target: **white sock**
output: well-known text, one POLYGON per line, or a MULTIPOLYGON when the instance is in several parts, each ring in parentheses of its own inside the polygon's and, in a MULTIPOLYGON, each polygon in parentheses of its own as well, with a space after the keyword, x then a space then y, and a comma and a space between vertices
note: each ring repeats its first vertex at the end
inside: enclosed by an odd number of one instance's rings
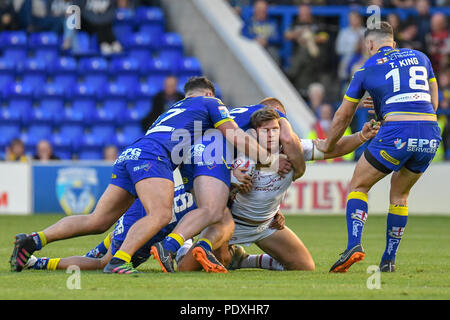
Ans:
POLYGON ((274 270, 283 271, 284 267, 277 261, 267 254, 260 254, 258 255, 250 255, 246 258, 242 260, 240 267, 243 268, 258 268, 270 270, 274 270))
POLYGON ((176 259, 177 265, 181 260, 186 254, 192 246, 193 244, 193 240, 191 239, 189 239, 184 242, 183 246, 180 247, 180 250, 179 248, 176 255, 176 259))

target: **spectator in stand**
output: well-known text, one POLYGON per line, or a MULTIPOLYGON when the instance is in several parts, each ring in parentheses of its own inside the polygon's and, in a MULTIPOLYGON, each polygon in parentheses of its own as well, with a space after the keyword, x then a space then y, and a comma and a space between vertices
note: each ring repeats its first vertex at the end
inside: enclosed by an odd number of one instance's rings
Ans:
POLYGON ((17 19, 12 2, 12 0, 0 0, 0 31, 9 30, 14 30, 18 28, 17 19))
POLYGON ((307 99, 309 106, 316 116, 317 117, 321 116, 320 115, 321 110, 320 112, 321 107, 326 103, 324 103, 325 93, 325 88, 323 84, 316 82, 318 83, 312 83, 308 88, 308 99, 307 99))
POLYGON ((242 8, 246 6, 250 6, 252 3, 252 1, 251 0, 228 0, 229 4, 232 6, 236 13, 237 14, 240 16, 242 12, 242 8))
MULTIPOLYGON (((329 104, 323 104, 320 109, 317 121, 313 127, 308 134, 307 139, 326 139, 328 135, 333 117, 334 111, 333 107, 329 104)), ((344 160, 348 160, 350 161, 354 159, 354 152, 346 155, 341 158, 331 159, 326 162, 338 162, 344 160)), ((352 133, 349 126, 343 135, 351 135, 352 133)))
POLYGON ((295 46, 289 67, 286 71, 286 73, 302 96, 307 97, 307 88, 312 83, 322 81, 322 77, 325 73, 329 73, 326 67, 327 55, 329 36, 324 25, 314 21, 309 5, 300 5, 298 8, 298 15, 290 29, 285 32, 285 40, 294 41, 295 46))
POLYGON ((113 162, 117 159, 118 155, 118 150, 116 146, 112 145, 109 145, 104 148, 104 160, 106 161, 113 162))
POLYGON ((115 53, 120 53, 123 49, 121 45, 117 40, 113 32, 113 24, 115 17, 116 5, 116 1, 112 0, 74 0, 74 4, 78 5, 81 9, 81 16, 82 18, 81 23, 82 29, 86 31, 90 34, 95 34, 97 37, 101 52, 104 55, 109 55, 115 53))
POLYGON ((46 140, 41 140, 37 145, 36 149, 36 153, 33 158, 34 160, 38 160, 42 162, 47 162, 51 160, 59 160, 61 159, 53 154, 53 150, 51 144, 46 140))
POLYGON ((268 5, 266 1, 262 0, 258 0, 254 3, 253 10, 253 16, 249 19, 245 19, 242 34, 246 37, 254 40, 264 47, 274 60, 279 64, 280 60, 279 55, 280 34, 278 25, 276 20, 269 18, 268 13, 268 5))
POLYGON ((152 109, 147 115, 141 122, 142 129, 145 133, 156 119, 164 112, 174 103, 184 98, 184 94, 178 91, 177 90, 178 81, 177 77, 173 76, 168 76, 164 81, 164 88, 154 96, 153 100, 152 109))
POLYGON ((414 0, 391 0, 392 5, 393 5, 398 8, 412 8, 416 5, 415 4, 414 0))
POLYGON ((435 13, 431 19, 431 35, 429 35, 427 43, 429 50, 432 65, 435 73, 439 73, 440 70, 448 66, 449 58, 450 47, 449 34, 447 28, 446 16, 442 13, 435 13))
POLYGON ((430 10, 430 4, 428 0, 417 0, 416 9, 419 15, 414 19, 415 24, 417 27, 417 39, 420 44, 419 50, 428 53, 428 49, 426 45, 426 39, 427 35, 431 32, 431 27, 430 23, 431 19, 430 10))
POLYGON ((401 26, 401 21, 399 15, 396 13, 392 12, 388 14, 386 18, 386 21, 392 26, 394 34, 394 38, 397 40, 399 37, 401 26))
POLYGON ((28 32, 47 31, 52 31, 60 34, 63 32, 64 24, 64 16, 56 16, 52 15, 49 5, 51 2, 44 0, 19 0, 14 3, 16 11, 18 11, 18 17, 21 27, 28 32))
POLYGON ((364 33, 365 29, 363 26, 362 18, 360 14, 355 11, 351 11, 348 16, 349 22, 349 26, 340 30, 337 36, 336 43, 336 52, 340 57, 340 61, 338 71, 338 76, 342 84, 347 83, 350 78, 350 73, 349 75, 348 69, 350 61, 354 56, 358 48, 361 39, 364 33))
POLYGON ((6 152, 6 156, 5 160, 7 161, 11 161, 26 162, 29 160, 26 154, 25 153, 25 146, 23 142, 19 139, 13 139, 10 144, 8 148, 7 146, 6 152))

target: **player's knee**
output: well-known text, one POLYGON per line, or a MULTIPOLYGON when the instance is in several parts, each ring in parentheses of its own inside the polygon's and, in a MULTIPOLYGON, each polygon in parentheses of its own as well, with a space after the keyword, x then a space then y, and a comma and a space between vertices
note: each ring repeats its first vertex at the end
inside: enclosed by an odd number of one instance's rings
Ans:
POLYGON ((285 270, 296 271, 314 271, 315 269, 315 264, 313 260, 311 259, 307 259, 309 260, 297 261, 291 261, 284 264, 284 267, 287 269, 285 270))
POLYGON ((106 232, 111 226, 112 225, 109 225, 104 221, 100 219, 98 219, 93 215, 91 216, 87 216, 89 217, 87 225, 89 226, 90 232, 92 234, 98 234, 106 232))
POLYGON ((206 206, 205 209, 205 214, 206 214, 209 221, 212 224, 221 222, 226 217, 225 214, 224 209, 223 207, 215 206, 206 206))

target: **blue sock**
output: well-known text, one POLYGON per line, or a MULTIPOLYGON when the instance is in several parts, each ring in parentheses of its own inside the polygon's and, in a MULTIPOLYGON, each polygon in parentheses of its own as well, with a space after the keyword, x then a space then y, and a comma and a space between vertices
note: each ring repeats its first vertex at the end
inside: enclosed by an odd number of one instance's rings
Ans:
POLYGON ((31 235, 36 245, 36 250, 40 250, 45 246, 46 242, 45 235, 41 232, 33 232, 31 235))
POLYGON ((163 247, 167 250, 171 251, 174 253, 176 253, 184 243, 184 239, 179 235, 174 233, 170 233, 164 240, 163 243, 163 247))
POLYGON ((38 258, 34 265, 33 264, 33 269, 38 270, 45 270, 47 269, 48 261, 49 263, 49 258, 45 258, 47 257, 43 258, 38 258))
POLYGON ((85 256, 91 258, 100 258, 104 256, 107 252, 111 244, 111 234, 113 233, 109 233, 103 241, 93 249, 86 254, 85 256))
POLYGON ((367 195, 362 192, 350 192, 347 199, 346 214, 347 226, 348 238, 348 242, 347 251, 353 247, 361 242, 361 238, 368 211, 367 195))
POLYGON ((208 239, 204 238, 202 238, 196 243, 199 245, 204 249, 208 251, 212 251, 212 247, 211 243, 208 239))
POLYGON ((386 247, 381 260, 382 261, 390 260, 395 261, 396 256, 397 252, 405 227, 407 223, 408 215, 408 206, 393 205, 391 204, 389 208, 389 211, 387 219, 386 242, 386 247))

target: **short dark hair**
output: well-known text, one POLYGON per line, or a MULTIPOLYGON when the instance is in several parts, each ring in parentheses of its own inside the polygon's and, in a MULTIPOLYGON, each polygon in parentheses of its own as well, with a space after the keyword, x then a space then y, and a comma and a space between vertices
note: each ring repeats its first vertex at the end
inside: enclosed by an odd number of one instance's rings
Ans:
POLYGON ((250 121, 253 128, 256 129, 261 126, 263 122, 274 120, 278 120, 280 119, 280 115, 279 114, 276 110, 269 106, 260 109, 254 112, 251 116, 250 121))
POLYGON ((380 35, 382 37, 389 37, 394 38, 394 34, 392 26, 387 22, 385 21, 381 21, 379 27, 375 26, 371 28, 366 28, 364 35, 364 39, 365 38, 372 34, 380 35))
POLYGON ((204 76, 195 76, 190 78, 189 78, 184 87, 184 91, 185 95, 189 92, 194 90, 199 89, 211 90, 214 95, 215 95, 215 87, 213 83, 208 79, 204 76))

